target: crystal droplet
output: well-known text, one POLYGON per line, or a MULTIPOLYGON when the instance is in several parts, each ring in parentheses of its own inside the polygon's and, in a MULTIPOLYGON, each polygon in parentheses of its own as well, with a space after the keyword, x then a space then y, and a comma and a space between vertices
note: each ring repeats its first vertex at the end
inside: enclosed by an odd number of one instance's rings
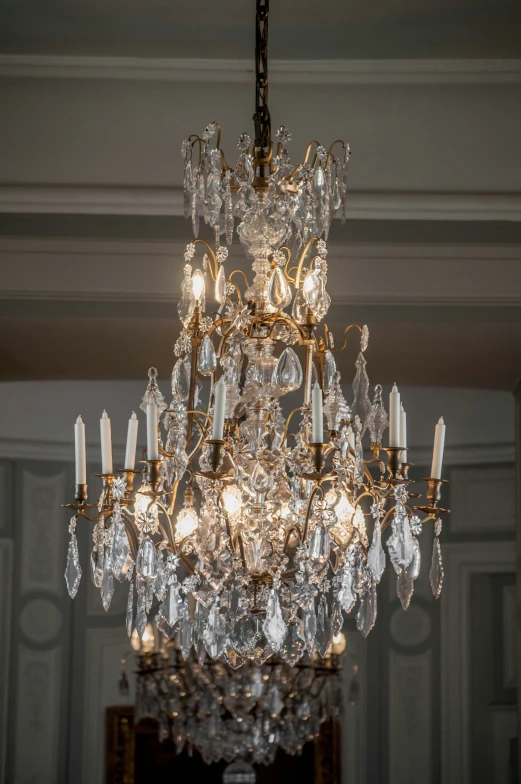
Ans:
POLYGON ((144 590, 138 597, 137 605, 136 618, 136 625, 135 627, 140 638, 142 637, 147 623, 146 602, 144 590))
POLYGON ((434 537, 433 548, 432 562, 429 576, 432 592, 435 599, 439 598, 441 592, 444 574, 442 560, 441 549, 438 537, 434 537))
POLYGON ((195 305, 195 299, 193 294, 191 274, 192 270, 191 265, 186 264, 184 268, 184 276, 181 285, 181 297, 177 306, 179 316, 185 328, 187 327, 191 319, 195 305))
POLYGON ((331 625, 332 635, 334 636, 338 635, 341 631, 343 626, 343 618, 342 613, 341 606, 339 602, 335 602, 333 607, 333 611, 331 615, 331 625))
POLYGON ((410 604, 410 602, 414 589, 414 582, 407 578, 406 570, 404 569, 397 578, 397 595, 400 600, 403 609, 407 610, 410 604))
POLYGON ((223 265, 222 264, 219 268, 217 276, 215 283, 215 297, 216 301, 220 304, 224 304, 226 300, 227 296, 227 286, 226 277, 223 265))
POLYGON ((329 617, 329 610, 326 598, 323 593, 320 599, 317 618, 316 645, 318 651, 322 658, 326 656, 331 640, 331 625, 329 617))
POLYGON ((126 627, 129 638, 131 637, 133 629, 133 610, 134 588, 133 583, 131 583, 129 589, 127 605, 126 622, 126 627))
POLYGON ((379 519, 375 519, 374 524, 373 539, 368 552, 367 565, 376 581, 379 582, 385 568, 385 561, 386 557, 383 548, 381 540, 381 531, 379 519))
POLYGON ((325 392, 329 392, 331 389, 335 380, 335 373, 337 372, 336 363, 332 353, 329 350, 325 352, 324 358, 323 379, 323 388, 325 392))
POLYGON ((93 548, 90 559, 91 570, 91 574, 94 585, 98 588, 101 588, 103 577, 104 553, 104 549, 102 545, 93 548))
POLYGON ((228 631, 226 621, 224 615, 219 612, 219 607, 218 600, 215 600, 210 609, 205 629, 203 633, 203 639, 206 650, 210 657, 217 660, 222 654, 228 639, 228 631))
POLYGON ((415 542, 410 530, 409 520, 404 510, 399 511, 397 506, 395 516, 392 522, 392 533, 387 542, 388 551, 393 565, 397 574, 398 574, 411 563, 415 552, 415 542))
POLYGON ((105 557, 103 575, 101 590, 103 608, 107 612, 110 606, 114 594, 115 586, 114 576, 112 570, 111 559, 106 552, 105 557))
POLYGON ((154 592, 159 602, 162 601, 166 598, 167 590, 167 575, 161 553, 158 553, 157 558, 157 573, 154 585, 154 592))
POLYGON ((320 166, 315 170, 314 181, 314 190, 316 197, 320 200, 324 198, 325 192, 325 176, 323 168, 320 166))
POLYGON ((284 622, 278 596, 276 590, 272 589, 269 596, 266 612, 266 618, 263 624, 263 630, 266 636, 268 642, 274 652, 278 652, 281 648, 285 638, 287 630, 286 624, 284 622))
POLYGON ((302 368, 298 356, 291 347, 287 347, 280 356, 273 374, 273 385, 281 394, 285 394, 295 390, 301 386, 303 378, 302 368))
POLYGON ((65 579, 68 592, 71 598, 74 599, 78 590, 82 574, 81 566, 80 566, 78 549, 76 535, 73 533, 71 537, 68 550, 65 574, 65 579))
POLYGON ((292 316, 295 321, 299 324, 305 322, 307 304, 302 288, 300 288, 296 291, 295 295, 292 308, 292 316))
POLYGON ((201 374, 205 376, 209 376, 217 369, 217 358, 211 339, 207 333, 203 339, 199 352, 198 361, 198 369, 201 374))
POLYGON ((259 493, 266 493, 270 488, 272 484, 272 481, 269 475, 264 468, 260 461, 256 463, 256 464, 251 476, 251 484, 254 490, 259 493))
POLYGON ((185 601, 183 609, 183 616, 182 618, 179 636, 179 641, 182 655, 185 660, 188 658, 192 645, 193 639, 193 632, 189 606, 187 601, 185 601))
POLYGON ((287 281, 281 268, 277 266, 273 271, 269 279, 268 290, 268 297, 271 304, 276 308, 286 308, 291 302, 291 292, 287 281))
POLYGON ((368 394, 369 388, 369 379, 366 370, 366 360, 362 353, 359 353, 356 363, 356 372, 352 387, 353 387, 354 396, 351 408, 353 417, 358 415, 365 429, 367 419, 371 410, 371 405, 368 394))
POLYGON ((338 599, 345 613, 349 614, 354 606, 356 599, 356 593, 354 589, 353 568, 348 564, 346 564, 342 573, 340 588, 338 592, 338 599))
POLYGON ((367 637, 369 633, 372 629, 376 621, 377 613, 377 602, 376 585, 373 581, 370 586, 366 591, 362 597, 360 602, 360 606, 357 615, 356 621, 358 629, 364 637, 367 637))
POLYGON ((417 538, 413 536, 414 546, 414 550, 413 555, 411 561, 405 570, 407 578, 411 581, 415 581, 419 577, 421 566, 421 552, 419 542, 417 538))
POLYGON ((308 653, 312 657, 314 652, 317 625, 317 620, 315 610, 315 605, 313 600, 310 608, 304 613, 304 636, 308 653))
POLYGON ((174 583, 168 586, 166 598, 161 605, 160 609, 160 613, 165 619, 170 627, 174 627, 178 624, 182 617, 183 611, 183 601, 180 595, 180 587, 178 583, 174 583))
POLYGON ((176 362, 172 374, 172 380, 171 384, 173 397, 179 400, 184 401, 188 400, 190 388, 190 373, 189 364, 183 358, 179 358, 176 362))
POLYGON ((113 522, 114 529, 111 549, 112 555, 112 571, 117 580, 120 582, 124 580, 132 563, 130 548, 125 526, 123 522, 113 522))
POLYGON ((157 555, 155 547, 151 539, 146 535, 142 540, 138 552, 136 566, 137 573, 143 580, 155 580, 157 575, 157 555))
POLYGON ((304 641, 300 634, 300 623, 296 622, 289 623, 288 628, 281 651, 282 658, 292 667, 297 663, 304 653, 304 641))
POLYGON ((327 561, 330 555, 331 543, 329 533, 322 524, 317 524, 310 539, 309 550, 310 559, 316 563, 323 564, 327 561))
POLYGON ((274 682, 270 687, 268 694, 267 705, 270 716, 274 718, 278 716, 284 707, 284 703, 281 697, 280 690, 279 686, 274 682))

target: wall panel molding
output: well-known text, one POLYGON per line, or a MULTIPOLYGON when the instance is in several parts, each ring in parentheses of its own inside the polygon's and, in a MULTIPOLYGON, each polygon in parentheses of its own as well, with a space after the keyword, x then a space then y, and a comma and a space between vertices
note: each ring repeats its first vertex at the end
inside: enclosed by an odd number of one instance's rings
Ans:
POLYGON ((451 475, 451 510, 450 529, 451 533, 488 533, 509 531, 515 532, 515 470, 513 462, 511 466, 464 468, 454 470, 451 475), (488 492, 484 495, 480 490, 485 484, 488 492))
POLYGON ((0 639, 3 653, 0 657, 0 784, 7 784, 6 769, 8 722, 9 677, 11 630, 12 587, 13 565, 13 542, 8 539, 0 539, 0 639))

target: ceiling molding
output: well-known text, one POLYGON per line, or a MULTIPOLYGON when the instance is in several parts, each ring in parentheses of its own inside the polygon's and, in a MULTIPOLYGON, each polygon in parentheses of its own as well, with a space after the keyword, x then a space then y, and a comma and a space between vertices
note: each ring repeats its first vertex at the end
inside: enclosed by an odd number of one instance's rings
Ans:
MULTIPOLYGON (((274 83, 299 84, 376 84, 504 84, 521 83, 521 59, 433 59, 374 60, 358 59, 354 60, 270 60, 270 81, 274 83)), ((210 59, 163 59, 112 57, 27 55, 2 54, 0 58, 0 76, 9 77, 66 79, 103 79, 159 81, 248 83, 254 80, 254 60, 210 59)))
MULTIPOLYGON (((159 187, 137 186, 132 187, 28 184, 0 184, 0 213, 111 215, 178 216, 183 215, 183 193, 180 187, 159 187)), ((521 221, 521 192, 506 193, 438 192, 353 191, 348 194, 348 218, 370 220, 500 221, 521 221)))

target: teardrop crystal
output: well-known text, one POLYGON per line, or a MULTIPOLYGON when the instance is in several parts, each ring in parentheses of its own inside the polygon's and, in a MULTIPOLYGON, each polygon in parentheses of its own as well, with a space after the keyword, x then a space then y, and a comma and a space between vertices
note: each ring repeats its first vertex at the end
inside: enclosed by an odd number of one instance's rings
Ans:
POLYGON ((209 376, 214 373, 217 367, 217 357, 211 339, 207 333, 203 339, 200 349, 198 359, 198 369, 201 374, 205 376, 209 376))
POLYGON ((291 347, 287 347, 280 356, 274 371, 273 378, 273 386, 278 393, 283 394, 291 392, 297 389, 301 386, 303 378, 302 368, 298 356, 291 347))
POLYGON ((414 552, 411 561, 405 570, 407 578, 411 581, 415 581, 419 577, 421 566, 421 552, 419 543, 417 538, 413 536, 414 546, 414 552))
POLYGON ((91 574, 94 585, 98 588, 101 588, 103 576, 104 553, 104 549, 102 545, 94 547, 91 553, 90 561, 91 569, 91 574))
POLYGON ((443 566, 442 562, 441 549, 438 537, 434 537, 433 548, 432 562, 429 576, 432 592, 435 599, 439 598, 441 592, 444 574, 443 566))
POLYGON ((112 570, 111 558, 105 552, 104 568, 101 588, 102 602, 104 610, 107 612, 110 606, 114 594, 115 586, 114 576, 112 570))
POLYGON ((315 610, 314 600, 310 608, 304 613, 304 636, 308 653, 311 657, 314 652, 315 640, 317 628, 317 620, 315 610))
POLYGON ((370 586, 363 595, 361 599, 356 621, 358 629, 364 637, 367 637, 369 633, 373 628, 376 621, 377 611, 377 602, 376 585, 373 581, 370 586))
POLYGON ((325 392, 329 392, 334 384, 335 378, 335 373, 337 372, 336 363, 332 353, 329 350, 325 352, 324 358, 323 379, 323 388, 325 392))
POLYGON ((270 277, 268 287, 268 297, 271 304, 276 308, 286 308, 291 302, 291 291, 287 281, 281 268, 277 266, 273 271, 270 277))
POLYGON ((71 598, 74 599, 78 590, 82 574, 81 566, 80 566, 78 549, 76 535, 73 533, 70 540, 67 557, 67 561, 65 573, 65 578, 68 592, 71 598))
POLYGON ((324 564, 328 559, 330 555, 331 543, 329 533, 322 524, 317 524, 311 537, 309 547, 309 555, 311 560, 319 564, 324 564))
POLYGON ((190 368, 188 363, 183 358, 179 358, 176 363, 173 370, 171 384, 173 397, 181 401, 186 401, 188 399, 190 388, 190 368))
POLYGON ((304 322, 306 317, 306 311, 307 305, 305 297, 302 288, 299 288, 296 292, 293 303, 292 310, 292 316, 295 321, 300 324, 304 322))
POLYGON ((126 623, 126 627, 129 638, 131 637, 133 629, 133 619, 134 621, 133 612, 134 588, 133 583, 131 583, 129 589, 127 604, 126 623))
POLYGON ((266 618, 263 625, 263 629, 269 644, 274 652, 280 651, 286 635, 287 628, 284 622, 278 596, 276 590, 272 589, 269 596, 266 612, 266 618))
POLYGON ((215 297, 216 301, 220 304, 224 304, 226 300, 227 292, 227 287, 225 271, 222 265, 219 268, 217 276, 215 283, 215 297))
POLYGON ((407 577, 407 571, 403 570, 397 578, 397 595, 400 600, 403 609, 407 610, 409 606, 414 589, 414 582, 407 577))
POLYGON ((317 617, 316 646, 319 653, 322 657, 326 656, 331 640, 331 625, 329 617, 329 610, 326 598, 324 594, 322 594, 319 604, 317 617))
POLYGON ((149 537, 145 536, 142 540, 138 552, 136 566, 137 573, 143 580, 155 580, 157 573, 157 555, 155 547, 152 541, 149 537))
POLYGON ((303 655, 305 646, 300 633, 300 623, 296 622, 289 623, 287 632, 281 651, 282 658, 293 668, 303 655))

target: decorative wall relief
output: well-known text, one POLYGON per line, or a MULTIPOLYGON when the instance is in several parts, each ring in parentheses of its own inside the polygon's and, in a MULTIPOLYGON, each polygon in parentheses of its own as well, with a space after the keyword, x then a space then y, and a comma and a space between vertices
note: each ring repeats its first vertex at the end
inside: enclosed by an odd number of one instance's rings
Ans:
POLYGON ((61 596, 63 589, 63 545, 66 529, 64 513, 60 506, 66 490, 66 475, 65 470, 53 476, 37 476, 25 469, 22 476, 22 552, 21 590, 23 594, 33 591, 45 590, 61 596))

